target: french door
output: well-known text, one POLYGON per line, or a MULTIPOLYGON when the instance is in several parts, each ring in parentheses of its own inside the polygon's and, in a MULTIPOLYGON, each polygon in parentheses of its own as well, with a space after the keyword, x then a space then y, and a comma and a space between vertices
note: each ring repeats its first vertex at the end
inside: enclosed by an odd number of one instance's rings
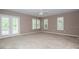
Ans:
POLYGON ((15 17, 16 18, 12 18, 12 30, 11 28, 12 32, 10 33, 15 34, 19 33, 19 24, 20 26, 19 22, 19 18, 15 17))
POLYGON ((4 35, 8 35, 9 33, 9 24, 10 26, 9 22, 9 18, 7 17, 1 17, 1 34, 4 35))
POLYGON ((20 21, 19 22, 20 18, 18 17, 13 16, 9 16, 1 15, 0 18, 0 35, 5 35, 18 34, 19 32, 19 26, 20 24, 19 25, 20 21))

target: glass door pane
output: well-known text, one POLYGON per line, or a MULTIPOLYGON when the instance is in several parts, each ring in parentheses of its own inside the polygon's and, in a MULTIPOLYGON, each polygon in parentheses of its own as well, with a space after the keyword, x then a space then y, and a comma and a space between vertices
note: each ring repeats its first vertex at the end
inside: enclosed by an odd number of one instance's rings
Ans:
POLYGON ((8 35, 9 33, 9 18, 7 17, 2 17, 1 20, 1 34, 4 35, 8 35))
POLYGON ((16 34, 19 33, 19 18, 15 17, 13 17, 12 20, 12 34, 16 34))

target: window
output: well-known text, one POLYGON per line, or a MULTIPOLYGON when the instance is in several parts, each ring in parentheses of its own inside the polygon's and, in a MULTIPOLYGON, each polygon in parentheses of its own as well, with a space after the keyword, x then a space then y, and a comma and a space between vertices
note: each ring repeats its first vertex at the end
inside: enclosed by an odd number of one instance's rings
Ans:
POLYGON ((58 17, 57 20, 57 30, 64 30, 64 17, 58 17))
POLYGON ((38 29, 40 29, 40 19, 33 18, 32 21, 32 28, 33 30, 38 29))
POLYGON ((35 30, 36 28, 36 19, 34 17, 32 20, 32 29, 35 30))
POLYGON ((9 18, 7 17, 1 17, 1 34, 4 35, 8 35, 9 33, 9 18))
POLYGON ((12 16, 6 15, 0 15, 0 29, 1 27, 0 32, 1 35, 6 35, 15 34, 19 33, 19 17, 12 16))
POLYGON ((48 19, 44 19, 44 30, 48 30, 48 19))
POLYGON ((12 34, 16 34, 19 33, 19 18, 17 17, 13 17, 12 20, 12 34))
POLYGON ((37 19, 37 29, 40 29, 40 19, 37 19))

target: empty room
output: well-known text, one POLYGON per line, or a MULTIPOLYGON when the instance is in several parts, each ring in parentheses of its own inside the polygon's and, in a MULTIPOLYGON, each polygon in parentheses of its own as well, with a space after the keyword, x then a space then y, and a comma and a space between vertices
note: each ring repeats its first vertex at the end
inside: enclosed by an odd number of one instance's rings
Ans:
POLYGON ((0 49, 78 49, 79 47, 79 10, 77 9, 0 9, 0 49))

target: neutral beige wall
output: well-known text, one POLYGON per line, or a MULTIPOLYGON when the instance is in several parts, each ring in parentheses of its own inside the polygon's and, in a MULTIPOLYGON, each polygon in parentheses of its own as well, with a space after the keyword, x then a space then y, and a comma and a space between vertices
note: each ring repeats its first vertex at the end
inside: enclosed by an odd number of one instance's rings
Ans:
POLYGON ((25 33, 32 32, 32 20, 33 16, 23 14, 15 12, 13 12, 5 10, 0 10, 0 14, 11 15, 16 16, 20 16, 20 31, 21 33, 25 33))
POLYGON ((21 33, 33 32, 32 31, 32 18, 33 17, 24 15, 20 17, 20 29, 21 33))
POLYGON ((50 32, 63 33, 68 34, 79 35, 79 11, 76 12, 68 13, 56 15, 47 17, 44 18, 48 18, 48 24, 49 22, 48 27, 48 31, 50 32), (64 31, 57 31, 57 17, 61 17, 62 15, 64 18, 64 23, 65 21, 64 26, 65 27, 64 31))
MULTIPOLYGON (((56 15, 47 17, 44 17, 47 18, 48 18, 48 23, 49 21, 48 28, 49 33, 50 32, 63 33, 68 34, 79 35, 79 12, 71 12, 73 13, 68 13, 56 15), (58 16, 63 16, 64 18, 65 23, 65 27, 64 31, 57 31, 57 17, 60 17, 58 16)), ((33 16, 23 14, 15 12, 8 11, 2 10, 0 10, 0 14, 12 15, 16 16, 20 16, 21 17, 20 22, 20 29, 21 33, 33 32, 32 27, 32 20, 33 16)), ((41 25, 41 32, 43 29, 43 25, 41 25)), ((44 18, 39 18, 41 19, 41 22, 43 22, 43 20, 44 18)), ((42 23, 42 24, 43 24, 44 23, 42 23)))

